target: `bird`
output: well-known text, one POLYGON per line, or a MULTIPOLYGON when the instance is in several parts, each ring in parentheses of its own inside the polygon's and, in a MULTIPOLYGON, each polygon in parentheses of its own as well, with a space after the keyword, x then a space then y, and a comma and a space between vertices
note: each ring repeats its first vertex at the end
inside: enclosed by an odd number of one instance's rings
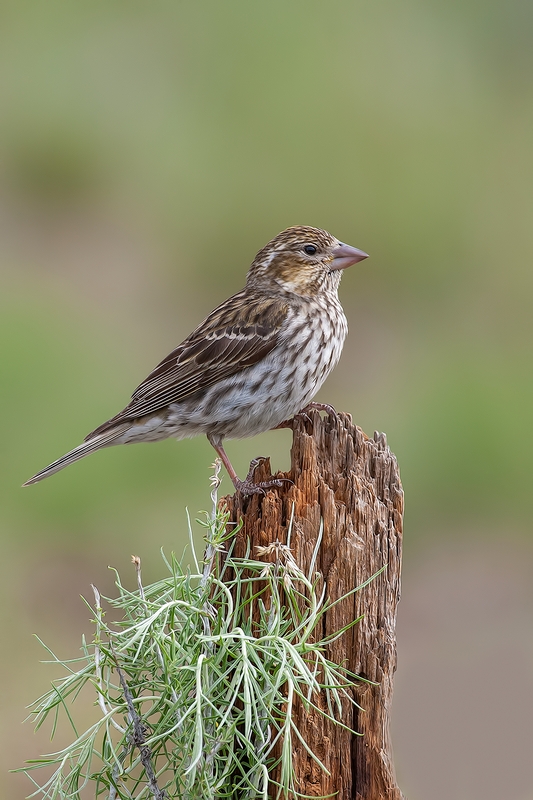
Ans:
POLYGON ((171 437, 179 440, 205 434, 223 463, 236 489, 246 495, 265 492, 270 487, 283 485, 279 479, 258 483, 252 481, 252 467, 245 480, 239 479, 224 449, 223 439, 246 438, 273 429, 290 426, 292 418, 310 407, 332 408, 310 402, 339 360, 348 329, 346 317, 338 297, 338 289, 344 269, 368 257, 366 253, 341 241, 323 229, 306 226, 291 226, 277 235, 257 253, 248 271, 244 288, 213 310, 196 329, 163 360, 134 391, 130 401, 123 410, 88 434, 81 444, 30 478, 23 486, 33 485, 95 451, 120 444, 158 441, 171 437))

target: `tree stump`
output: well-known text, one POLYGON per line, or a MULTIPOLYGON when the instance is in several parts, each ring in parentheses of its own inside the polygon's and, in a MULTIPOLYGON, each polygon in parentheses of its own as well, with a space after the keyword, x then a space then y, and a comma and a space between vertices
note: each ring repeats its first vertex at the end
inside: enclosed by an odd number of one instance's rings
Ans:
MULTIPOLYGON (((290 472, 275 475, 293 481, 264 495, 243 496, 239 493, 224 499, 234 523, 243 520, 234 549, 235 556, 244 556, 247 546, 265 546, 275 541, 285 542, 292 513, 291 549, 300 569, 307 574, 322 520, 325 528, 315 567, 326 583, 328 597, 333 601, 364 582, 385 566, 385 570, 365 587, 326 612, 321 633, 328 636, 363 614, 361 621, 329 645, 329 658, 375 684, 358 683, 354 697, 364 711, 346 702, 345 723, 362 735, 355 736, 313 711, 306 714, 300 709, 299 727, 310 746, 331 773, 327 776, 301 747, 292 754, 299 792, 312 797, 334 794, 337 800, 403 800, 403 796, 396 784, 389 727, 396 656, 395 625, 400 589, 403 495, 396 459, 387 445, 385 434, 376 434, 372 440, 346 414, 323 418, 314 410, 307 418, 295 418, 290 472)), ((256 469, 254 481, 270 479, 270 460, 263 459, 256 469)))

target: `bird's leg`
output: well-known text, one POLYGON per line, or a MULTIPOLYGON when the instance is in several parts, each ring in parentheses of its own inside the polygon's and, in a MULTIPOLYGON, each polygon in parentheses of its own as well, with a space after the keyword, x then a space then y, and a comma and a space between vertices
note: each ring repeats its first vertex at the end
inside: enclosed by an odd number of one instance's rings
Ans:
POLYGON ((285 428, 289 428, 292 429, 293 427, 294 418, 290 418, 290 419, 285 420, 270 430, 276 430, 285 428))
POLYGON ((261 459, 257 458, 251 462, 249 471, 245 480, 243 481, 239 479, 222 445, 222 439, 218 437, 212 437, 208 435, 208 440, 215 450, 221 459, 234 485, 235 489, 245 495, 258 494, 266 494, 267 489, 275 487, 282 487, 284 482, 292 482, 288 479, 274 479, 259 483, 254 483, 252 479, 254 471, 261 459))
POLYGON ((312 421, 305 411, 301 411, 303 412, 299 412, 293 417, 284 421, 270 430, 275 430, 287 428, 294 429, 294 420, 298 417, 303 418, 306 423, 312 425, 312 421))

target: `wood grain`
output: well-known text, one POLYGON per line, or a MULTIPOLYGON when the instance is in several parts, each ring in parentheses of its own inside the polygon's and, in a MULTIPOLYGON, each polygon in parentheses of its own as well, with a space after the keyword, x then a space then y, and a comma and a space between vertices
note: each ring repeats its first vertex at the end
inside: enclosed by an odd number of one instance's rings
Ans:
MULTIPOLYGON (((327 585, 327 595, 334 600, 365 581, 386 565, 386 569, 367 586, 327 612, 319 636, 333 633, 358 616, 365 615, 359 623, 329 646, 329 658, 378 685, 360 683, 356 690, 356 699, 364 712, 346 702, 345 722, 363 735, 354 736, 316 713, 299 710, 299 726, 312 749, 329 769, 328 777, 300 747, 293 755, 299 791, 307 796, 322 796, 335 793, 338 800, 402 800, 403 796, 396 784, 389 727, 396 656, 395 625, 400 589, 403 495, 396 459, 388 447, 384 434, 375 434, 372 440, 346 414, 323 418, 314 410, 307 419, 295 418, 290 472, 276 475, 290 478, 293 483, 259 496, 244 497, 239 494, 224 499, 234 523, 243 518, 243 526, 237 537, 235 555, 244 556, 248 541, 253 547, 277 541, 286 542, 287 528, 294 507, 291 547, 299 567, 307 574, 322 518, 325 530, 316 565, 327 585)), ((270 462, 266 459, 257 467, 254 479, 262 482, 270 477, 270 462)))

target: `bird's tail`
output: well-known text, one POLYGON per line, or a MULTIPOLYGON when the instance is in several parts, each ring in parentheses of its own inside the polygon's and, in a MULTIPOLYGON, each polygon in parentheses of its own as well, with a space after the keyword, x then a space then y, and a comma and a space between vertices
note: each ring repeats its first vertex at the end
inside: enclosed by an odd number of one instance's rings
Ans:
POLYGON ((99 449, 119 443, 116 440, 132 426, 128 422, 99 435, 93 436, 36 474, 23 484, 24 487, 38 482, 61 470, 74 462, 99 449))

